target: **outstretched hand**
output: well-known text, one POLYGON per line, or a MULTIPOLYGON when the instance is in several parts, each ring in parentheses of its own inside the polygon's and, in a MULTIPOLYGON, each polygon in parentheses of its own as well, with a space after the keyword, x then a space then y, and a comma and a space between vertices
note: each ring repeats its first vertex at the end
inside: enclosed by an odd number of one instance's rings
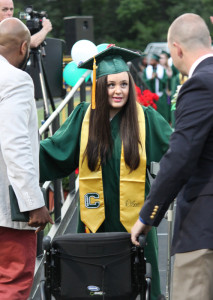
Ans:
POLYGON ((141 233, 144 233, 142 234, 147 235, 150 230, 151 230, 152 226, 143 224, 139 219, 138 219, 134 225, 131 230, 131 239, 133 244, 137 246, 139 246, 138 238, 141 233))
POLYGON ((29 220, 28 225, 31 227, 38 227, 35 233, 37 233, 44 229, 47 223, 55 224, 50 216, 49 212, 46 206, 43 206, 43 207, 30 211, 29 212, 29 220))

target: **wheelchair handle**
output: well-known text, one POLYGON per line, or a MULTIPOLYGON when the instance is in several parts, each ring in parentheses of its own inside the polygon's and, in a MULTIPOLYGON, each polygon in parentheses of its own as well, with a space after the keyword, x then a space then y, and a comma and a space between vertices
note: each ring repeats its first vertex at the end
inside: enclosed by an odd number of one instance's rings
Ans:
POLYGON ((42 247, 43 245, 43 250, 48 251, 50 250, 51 242, 51 237, 49 236, 45 236, 43 239, 43 243, 42 247))
POLYGON ((142 234, 140 236, 139 234, 138 240, 141 248, 144 248, 146 245, 146 236, 142 234))

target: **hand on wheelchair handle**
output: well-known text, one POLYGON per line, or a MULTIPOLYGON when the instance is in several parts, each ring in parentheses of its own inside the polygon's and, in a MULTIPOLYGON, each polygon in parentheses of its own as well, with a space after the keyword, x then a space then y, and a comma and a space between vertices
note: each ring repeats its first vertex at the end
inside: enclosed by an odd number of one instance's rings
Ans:
POLYGON ((131 230, 131 240, 134 245, 139 246, 140 246, 139 241, 139 237, 142 233, 143 236, 146 236, 150 230, 151 230, 152 226, 143 224, 139 219, 138 219, 134 225, 131 230))

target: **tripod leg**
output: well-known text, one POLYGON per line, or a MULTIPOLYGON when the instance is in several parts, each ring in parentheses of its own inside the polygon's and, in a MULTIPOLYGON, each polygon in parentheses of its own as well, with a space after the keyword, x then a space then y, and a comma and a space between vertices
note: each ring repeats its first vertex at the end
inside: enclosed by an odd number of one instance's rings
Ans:
MULTIPOLYGON (((36 60, 36 61, 38 64, 39 72, 39 76, 41 87, 44 103, 44 114, 45 120, 49 117, 50 113, 49 112, 49 108, 47 100, 47 94, 45 82, 44 77, 42 65, 41 59, 41 55, 38 50, 38 52, 35 54, 36 60)), ((50 133, 52 136, 52 128, 50 125, 49 130, 50 128, 50 133)))
POLYGON ((48 80, 45 69, 42 58, 41 56, 41 65, 43 73, 43 76, 45 84, 46 90, 48 94, 51 106, 53 111, 55 110, 55 106, 52 95, 49 85, 48 80))

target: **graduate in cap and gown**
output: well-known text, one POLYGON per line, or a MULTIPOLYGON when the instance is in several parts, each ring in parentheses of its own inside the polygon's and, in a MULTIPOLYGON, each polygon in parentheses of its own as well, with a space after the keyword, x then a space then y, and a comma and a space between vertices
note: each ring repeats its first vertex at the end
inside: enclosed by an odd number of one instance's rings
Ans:
POLYGON ((159 96, 159 100, 157 102, 157 110, 169 123, 170 121, 170 103, 168 103, 167 94, 166 95, 166 90, 168 79, 165 68, 161 65, 160 66, 159 61, 160 58, 156 53, 151 56, 150 62, 146 69, 144 70, 142 78, 147 85, 150 91, 157 94, 159 96))
POLYGON ((163 50, 162 51, 160 55, 159 63, 163 66, 166 72, 167 77, 168 77, 166 85, 166 92, 168 99, 168 103, 171 104, 171 98, 170 100, 171 94, 171 79, 173 75, 173 73, 170 61, 169 62, 170 56, 171 55, 167 52, 163 50))
POLYGON ((141 59, 138 65, 140 72, 139 70, 139 74, 141 77, 144 71, 147 66, 148 62, 147 64, 147 55, 146 53, 142 53, 141 55, 141 59))
MULTIPOLYGON (((67 176, 79 166, 79 190, 80 198, 78 232, 130 232, 131 228, 137 219, 141 207, 149 191, 150 183, 147 174, 151 161, 158 162, 167 150, 171 129, 162 116, 150 107, 143 107, 136 102, 135 88, 133 80, 126 62, 138 57, 137 53, 118 47, 113 46, 101 52, 80 66, 85 69, 93 69, 93 80, 92 103, 80 103, 57 132, 51 137, 41 142, 40 153, 40 178, 41 182, 67 176)), ((151 299, 156 300, 161 293, 158 265, 158 245, 156 229, 154 227, 147 237, 147 245, 145 249, 145 256, 152 266, 152 284, 151 299)))
POLYGON ((171 66, 172 64, 170 62, 170 54, 164 50, 162 50, 162 51, 159 58, 159 63, 165 68, 166 72, 167 75, 169 79, 172 77, 173 73, 171 66))

